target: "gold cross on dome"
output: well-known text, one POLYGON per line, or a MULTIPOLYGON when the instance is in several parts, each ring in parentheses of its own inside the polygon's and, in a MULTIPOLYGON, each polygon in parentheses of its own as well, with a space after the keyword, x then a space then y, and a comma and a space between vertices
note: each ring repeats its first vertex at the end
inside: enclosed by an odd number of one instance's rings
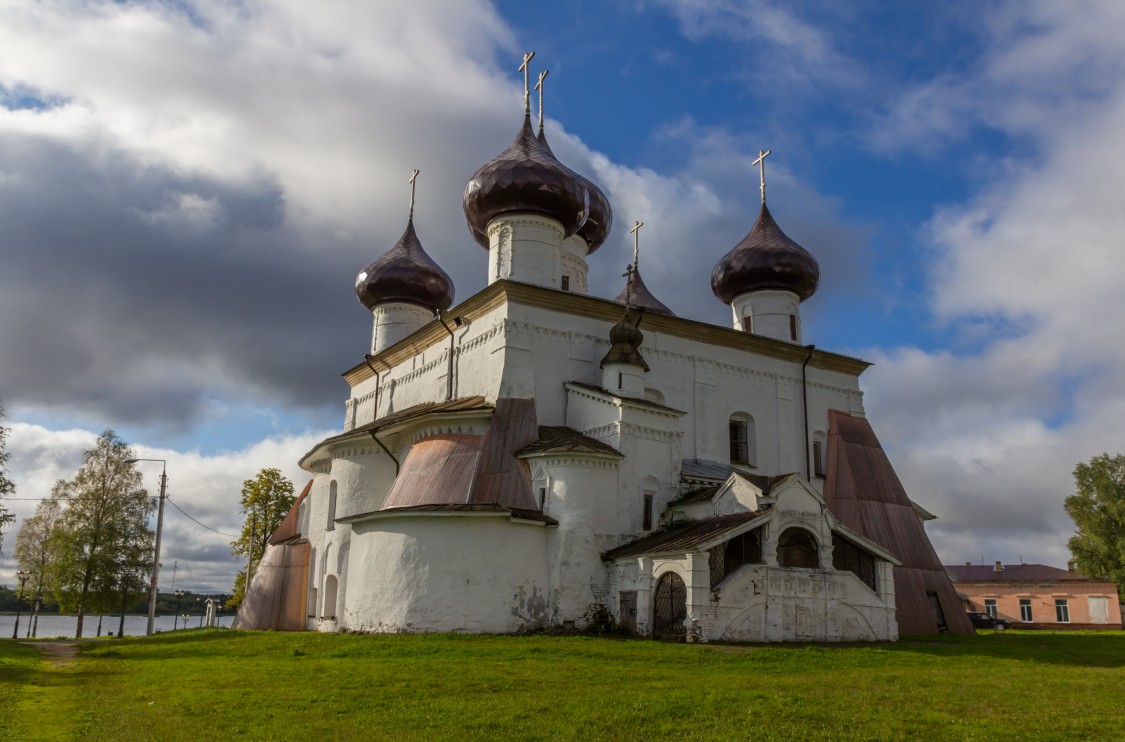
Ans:
POLYGON ((518 69, 524 73, 525 91, 525 114, 530 115, 530 94, 529 71, 529 63, 535 55, 534 51, 524 53, 522 62, 518 69))
POLYGON ((635 221, 634 225, 629 231, 629 233, 634 235, 634 240, 633 259, 632 270, 637 270, 639 263, 639 229, 645 224, 639 221, 635 221))
POLYGON ((417 169, 413 169, 409 179, 410 189, 409 218, 412 219, 414 211, 416 179, 421 172, 417 169))
POLYGON ((760 171, 760 179, 761 199, 763 206, 766 202, 766 185, 764 165, 765 158, 771 154, 772 154, 772 150, 763 151, 759 149, 759 155, 757 159, 753 161, 752 165, 758 166, 760 171))
POLYGON ((544 69, 539 75, 535 88, 539 93, 539 103, 538 126, 539 132, 542 133, 544 126, 544 109, 543 105, 544 87, 543 83, 545 78, 549 75, 549 70, 544 69))

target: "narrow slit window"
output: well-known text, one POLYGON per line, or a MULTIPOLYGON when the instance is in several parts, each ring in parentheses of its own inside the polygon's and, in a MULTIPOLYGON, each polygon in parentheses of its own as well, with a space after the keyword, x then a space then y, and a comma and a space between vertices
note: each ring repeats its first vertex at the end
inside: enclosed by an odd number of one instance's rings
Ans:
POLYGON ((566 291, 570 291, 570 285, 569 276, 561 276, 561 286, 562 290, 566 291))
POLYGON ((653 525, 653 494, 644 494, 643 499, 643 521, 642 526, 645 531, 651 530, 653 525))
POLYGON ((821 441, 813 441, 813 470, 814 476, 821 477, 825 476, 823 453, 823 445, 821 441))
POLYGON ((793 314, 789 314, 789 321, 791 340, 795 342, 797 341, 797 317, 793 314))

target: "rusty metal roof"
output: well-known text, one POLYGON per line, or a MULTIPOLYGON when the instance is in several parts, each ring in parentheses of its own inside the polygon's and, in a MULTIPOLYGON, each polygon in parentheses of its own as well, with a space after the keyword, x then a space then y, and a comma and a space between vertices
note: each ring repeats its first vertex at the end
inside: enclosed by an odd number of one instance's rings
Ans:
POLYGON ((716 495, 722 485, 711 485, 704 487, 692 490, 669 502, 669 507, 707 501, 716 495))
POLYGON ((1092 578, 1080 573, 1041 564, 1017 564, 1015 565, 1003 565, 1002 571, 997 572, 994 566, 986 565, 965 565, 945 566, 946 570, 951 573, 957 582, 972 583, 999 582, 1023 582, 1046 581, 1050 582, 1067 581, 1104 581, 1092 578))
POLYGON ((973 634, 951 581, 930 542, 908 496, 868 421, 837 410, 829 410, 829 427, 824 497, 828 507, 839 522, 878 544, 901 559, 903 564, 894 568, 896 612, 900 633, 937 633, 938 627, 928 593, 936 593, 949 630, 955 633, 973 634))
POLYGON ((598 440, 582 434, 577 431, 565 426, 539 426, 539 439, 515 452, 517 456, 523 456, 531 454, 561 452, 605 454, 620 457, 624 457, 618 450, 598 440))
POLYGON ((615 548, 604 553, 602 557, 603 561, 611 561, 618 558, 653 554, 682 553, 695 550, 699 547, 719 539, 724 535, 766 515, 766 511, 754 511, 720 516, 702 521, 676 525, 615 548))
POLYGON ((681 479, 699 479, 724 481, 735 471, 734 467, 726 463, 695 459, 682 459, 681 464, 681 479))
POLYGON ((399 514, 448 512, 457 513, 494 513, 507 514, 516 519, 540 522, 552 526, 557 526, 558 521, 538 511, 531 511, 505 507, 498 504, 476 504, 472 503, 458 504, 446 503, 448 504, 429 504, 400 507, 386 508, 377 511, 349 516, 337 520, 342 523, 362 520, 377 516, 389 516, 399 514))
POLYGON ((275 545, 293 541, 301 537, 298 530, 299 508, 311 491, 313 480, 309 480, 299 496, 294 502, 290 509, 268 540, 268 544, 275 545))
POLYGON ((400 471, 383 505, 384 510, 411 506, 465 504, 469 502, 470 491, 483 443, 483 436, 467 434, 438 434, 415 442, 402 464, 400 471))

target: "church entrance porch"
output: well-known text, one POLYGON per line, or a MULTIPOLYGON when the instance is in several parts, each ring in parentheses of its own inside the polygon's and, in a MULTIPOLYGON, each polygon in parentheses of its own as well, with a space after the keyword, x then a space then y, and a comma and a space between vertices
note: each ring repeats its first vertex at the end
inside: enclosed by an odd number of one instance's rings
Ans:
POLYGON ((687 616, 686 596, 687 592, 683 579, 675 572, 667 572, 658 579, 653 602, 653 634, 661 638, 678 638, 685 634, 685 620, 687 616))

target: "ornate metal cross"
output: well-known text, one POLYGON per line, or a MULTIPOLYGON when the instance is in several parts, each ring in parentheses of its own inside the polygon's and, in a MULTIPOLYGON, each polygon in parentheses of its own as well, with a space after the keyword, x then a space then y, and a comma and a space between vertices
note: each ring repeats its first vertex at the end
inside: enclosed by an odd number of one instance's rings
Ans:
POLYGON ((417 177, 421 172, 417 169, 413 169, 412 174, 409 179, 410 188, 409 219, 413 218, 415 199, 415 190, 417 177))
POLYGON ((530 115, 530 94, 529 71, 529 63, 536 53, 532 51, 524 53, 522 62, 518 69, 524 73, 525 91, 525 115, 530 115))
POLYGON ((760 170, 760 179, 761 199, 763 206, 766 202, 766 185, 764 165, 765 156, 766 157, 772 154, 772 150, 763 151, 759 149, 759 157, 751 164, 758 166, 760 170))
POLYGON ((549 75, 549 70, 544 69, 539 75, 535 88, 539 93, 539 103, 538 126, 539 133, 542 134, 544 127, 544 109, 543 105, 544 87, 543 83, 545 78, 549 75))

